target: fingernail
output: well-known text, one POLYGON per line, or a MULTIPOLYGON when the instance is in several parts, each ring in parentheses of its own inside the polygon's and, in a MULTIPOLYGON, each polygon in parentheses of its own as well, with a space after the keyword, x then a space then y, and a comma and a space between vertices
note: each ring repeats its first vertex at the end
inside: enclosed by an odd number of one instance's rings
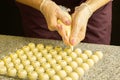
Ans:
POLYGON ((72 39, 71 42, 72 45, 76 44, 75 43, 75 39, 72 39))
POLYGON ((65 23, 69 25, 71 24, 71 23, 68 19, 65 23))

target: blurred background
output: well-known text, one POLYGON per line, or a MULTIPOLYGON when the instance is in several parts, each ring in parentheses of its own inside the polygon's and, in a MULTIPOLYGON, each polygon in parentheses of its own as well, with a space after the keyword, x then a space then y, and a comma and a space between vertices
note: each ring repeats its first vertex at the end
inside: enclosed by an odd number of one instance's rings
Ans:
MULTIPOLYGON (((10 0, 1 0, 0 3, 0 34, 10 35, 21 36, 23 35, 23 31, 21 25, 22 27, 20 13, 18 8, 17 8, 15 3, 10 0)), ((120 6, 120 1, 114 0, 113 3, 113 8, 112 6, 113 11, 111 12, 113 12, 112 21, 112 28, 111 41, 111 45, 116 45, 120 46, 120 20, 119 22, 120 16, 120 8, 119 4, 120 6)))

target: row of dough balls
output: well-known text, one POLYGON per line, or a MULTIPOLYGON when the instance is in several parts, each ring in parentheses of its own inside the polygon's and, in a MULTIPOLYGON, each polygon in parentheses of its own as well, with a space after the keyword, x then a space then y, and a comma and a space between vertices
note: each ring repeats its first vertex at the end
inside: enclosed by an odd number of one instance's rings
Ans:
POLYGON ((79 78, 80 77, 84 75, 84 72, 89 70, 89 68, 93 66, 95 62, 96 64, 100 58, 101 60, 103 56, 103 54, 101 51, 97 51, 93 53, 91 50, 87 50, 83 51, 79 48, 76 48, 76 49, 72 51, 70 48, 66 48, 62 49, 63 48, 58 46, 54 47, 51 45, 47 45, 39 44, 35 45, 34 43, 30 43, 26 46, 24 46, 20 49, 16 50, 16 52, 14 53, 10 53, 10 55, 5 57, 4 58, 0 60, 0 74, 14 77, 18 76, 20 78, 24 78, 22 79, 28 78, 31 80, 38 80, 36 79, 45 80, 78 80, 79 78))

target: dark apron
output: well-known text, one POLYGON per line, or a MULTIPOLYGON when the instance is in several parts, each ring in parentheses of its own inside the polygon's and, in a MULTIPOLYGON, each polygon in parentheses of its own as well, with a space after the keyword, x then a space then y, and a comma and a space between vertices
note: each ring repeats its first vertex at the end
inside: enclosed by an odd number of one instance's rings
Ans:
MULTIPOLYGON (((106 5, 102 7, 93 14, 89 20, 87 28, 87 31, 85 39, 84 38, 83 42, 93 43, 106 44, 110 44, 111 28, 111 19, 112 15, 111 15, 112 13, 111 8, 112 10, 111 6, 112 6, 111 2, 106 5)), ((34 9, 28 6, 21 4, 17 3, 18 6, 21 12, 23 27, 25 36, 29 37, 33 37, 49 39, 61 40, 61 38, 59 34, 55 31, 49 31, 47 27, 47 24, 44 17, 41 13, 41 12, 34 9)), ((84 1, 76 0, 53 0, 59 5, 63 4, 62 5, 67 7, 70 8, 71 8, 72 12, 70 13, 74 12, 74 7, 79 5, 84 1)))

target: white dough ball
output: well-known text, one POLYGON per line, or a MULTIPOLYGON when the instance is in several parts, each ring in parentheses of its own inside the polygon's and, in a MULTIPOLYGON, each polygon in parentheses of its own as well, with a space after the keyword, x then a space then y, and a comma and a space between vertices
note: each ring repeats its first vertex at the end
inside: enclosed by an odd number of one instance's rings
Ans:
POLYGON ((23 63, 22 64, 25 66, 30 65, 30 61, 29 60, 25 60, 21 62, 23 63))
POLYGON ((23 46, 22 50, 25 52, 29 52, 30 49, 29 46, 23 46))
POLYGON ((89 57, 93 54, 91 50, 85 50, 84 53, 85 54, 89 57))
POLYGON ((78 80, 79 79, 79 75, 75 72, 71 72, 69 75, 72 79, 73 80, 78 80))
POLYGON ((15 59, 19 56, 15 53, 10 53, 10 56, 12 60, 14 58, 15 59))
POLYGON ((42 67, 45 69, 50 68, 52 66, 48 63, 42 63, 42 67))
POLYGON ((72 52, 68 55, 70 56, 74 59, 77 58, 77 54, 75 52, 72 52))
POLYGON ((55 70, 50 68, 49 67, 46 71, 47 74, 52 77, 54 74, 55 76, 55 70))
POLYGON ((103 52, 101 51, 96 51, 94 54, 98 56, 100 60, 101 59, 103 58, 103 52))
POLYGON ((61 51, 60 50, 59 55, 63 56, 61 57, 67 56, 67 53, 65 51, 61 51))
POLYGON ((89 59, 85 62, 91 67, 94 65, 94 61, 91 59, 89 59))
POLYGON ((55 75, 51 77, 51 80, 61 80, 61 78, 57 75, 55 75))
POLYGON ((48 61, 51 65, 56 64, 56 60, 54 59, 49 59, 48 61))
POLYGON ((73 61, 68 64, 74 69, 78 67, 78 66, 77 62, 73 61))
POLYGON ((45 47, 48 51, 54 48, 53 47, 52 45, 46 45, 46 47, 45 47))
POLYGON ((88 58, 89 57, 85 54, 80 54, 80 57, 84 60, 82 61, 86 61, 88 58))
POLYGON ((4 66, 0 66, 0 74, 4 75, 5 74, 7 73, 7 68, 4 66))
POLYGON ((15 77, 17 73, 17 70, 14 68, 8 68, 8 73, 7 71, 8 76, 10 76, 15 77))
POLYGON ((26 67, 25 65, 25 70, 28 72, 32 72, 34 69, 32 65, 27 65, 26 67))
POLYGON ((84 71, 83 68, 79 67, 78 66, 75 70, 76 74, 77 72, 79 76, 83 76, 84 75, 84 71))
POLYGON ((79 48, 77 48, 73 51, 79 56, 81 53, 82 55, 82 50, 79 48))
POLYGON ((42 57, 37 59, 39 60, 38 61, 41 63, 45 63, 46 62, 46 58, 42 57))
POLYGON ((52 55, 57 55, 57 51, 53 49, 52 49, 48 51, 50 52, 49 53, 52 55))
POLYGON ((99 60, 99 59, 97 55, 93 55, 89 58, 91 59, 95 62, 93 63, 97 63, 99 60))
POLYGON ((37 72, 33 71, 31 72, 29 72, 28 75, 29 80, 37 80, 38 79, 38 75, 37 72))
POLYGON ((59 64, 63 67, 67 65, 67 62, 64 60, 59 60, 58 63, 59 64))
POLYGON ((35 48, 35 44, 33 43, 29 43, 28 46, 29 46, 31 50, 35 48))
POLYGON ((18 77, 23 79, 27 78, 27 71, 25 70, 19 70, 18 73, 18 77))
POLYGON ((39 74, 39 80, 49 80, 49 78, 48 74, 44 73, 40 73, 42 74, 39 74))
POLYGON ((86 71, 90 70, 89 69, 89 65, 86 63, 82 63, 81 65, 81 69, 82 68, 86 71))
POLYGON ((72 78, 70 77, 66 77, 62 80, 72 80, 72 78))
POLYGON ((38 61, 35 61, 31 62, 31 63, 34 68, 39 67, 40 67, 40 63, 38 61))
POLYGON ((3 60, 6 64, 7 63, 11 62, 11 57, 7 56, 3 58, 3 60))
POLYGON ((79 57, 74 60, 79 64, 77 65, 81 65, 83 63, 83 59, 79 57))
POLYGON ((23 64, 15 64, 15 68, 18 70, 22 70, 24 68, 23 64))
POLYGON ((63 70, 61 70, 56 73, 62 78, 66 77, 67 75, 67 73, 63 70))
POLYGON ((62 57, 60 55, 56 55, 53 57, 57 60, 55 61, 62 60, 62 57))
POLYGON ((70 56, 66 56, 62 58, 68 63, 72 61, 72 58, 70 56))
POLYGON ((21 62, 22 61, 18 58, 12 60, 14 64, 20 64, 21 62))
POLYGON ((0 66, 4 66, 4 61, 0 60, 0 66))
POLYGON ((54 48, 57 52, 62 51, 62 47, 58 46, 54 46, 56 47, 54 48))
POLYGON ((58 64, 53 64, 52 66, 55 71, 57 71, 61 70, 61 66, 58 64))
POLYGON ((71 66, 66 66, 62 68, 68 73, 71 73, 73 70, 71 66))
POLYGON ((36 70, 35 71, 39 74, 46 72, 45 71, 43 67, 38 67, 34 69, 36 70))
POLYGON ((44 45, 42 44, 37 44, 37 48, 40 50, 44 49, 44 45))

